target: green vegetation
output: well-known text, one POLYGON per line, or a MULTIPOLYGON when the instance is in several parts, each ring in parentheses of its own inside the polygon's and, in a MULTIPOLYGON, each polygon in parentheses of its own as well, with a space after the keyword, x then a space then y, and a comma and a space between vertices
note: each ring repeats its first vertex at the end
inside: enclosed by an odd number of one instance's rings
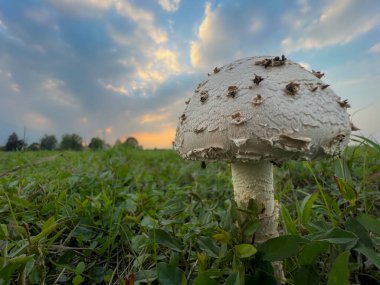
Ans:
POLYGON ((257 228, 255 205, 253 200, 247 209, 237 209, 233 202, 230 170, 228 164, 210 163, 204 170, 199 163, 184 161, 171 150, 140 150, 120 145, 112 149, 93 152, 0 152, 0 284, 162 284, 166 285, 193 284, 197 285, 228 284, 275 284, 272 274, 271 261, 283 260, 288 284, 380 284, 380 222, 378 218, 380 209, 380 145, 363 138, 358 138, 360 144, 347 150, 341 159, 312 162, 289 162, 275 169, 275 186, 277 197, 282 203, 280 229, 282 236, 268 241, 256 248, 247 239, 257 228), (250 218, 243 222, 239 220, 239 211, 244 211, 250 218))

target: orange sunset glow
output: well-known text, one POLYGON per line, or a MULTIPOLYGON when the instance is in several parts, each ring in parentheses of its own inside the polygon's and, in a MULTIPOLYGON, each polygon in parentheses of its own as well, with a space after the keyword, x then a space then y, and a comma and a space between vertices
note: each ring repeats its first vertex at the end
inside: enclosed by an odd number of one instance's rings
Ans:
POLYGON ((170 127, 158 132, 137 132, 132 134, 132 136, 136 138, 138 140, 139 144, 146 148, 150 149, 151 148, 171 148, 172 146, 172 142, 174 139, 175 135, 175 131, 176 131, 174 127, 170 127))

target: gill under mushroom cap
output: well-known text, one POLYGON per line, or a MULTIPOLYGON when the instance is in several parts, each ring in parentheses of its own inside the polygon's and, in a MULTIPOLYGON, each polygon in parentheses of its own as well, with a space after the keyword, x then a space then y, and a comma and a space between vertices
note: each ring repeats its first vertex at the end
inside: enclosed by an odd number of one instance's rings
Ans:
POLYGON ((348 143, 350 134, 350 122, 348 113, 340 98, 327 86, 321 80, 298 64, 288 60, 271 57, 251 57, 235 61, 223 67, 214 69, 214 73, 209 75, 208 79, 200 84, 188 102, 187 106, 178 123, 174 147, 184 158, 196 160, 215 160, 234 161, 267 160, 280 162, 291 159, 312 159, 339 154, 348 143), (253 81, 256 75, 262 77, 263 81, 257 80, 253 81), (273 60, 268 63, 267 59, 273 60))

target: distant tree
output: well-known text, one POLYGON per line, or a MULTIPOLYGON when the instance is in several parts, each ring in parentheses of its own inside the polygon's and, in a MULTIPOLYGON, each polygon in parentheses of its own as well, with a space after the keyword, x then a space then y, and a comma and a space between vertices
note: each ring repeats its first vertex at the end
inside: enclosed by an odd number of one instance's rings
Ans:
POLYGON ((82 137, 77 134, 66 134, 62 136, 62 140, 60 145, 60 149, 65 150, 74 150, 78 151, 83 150, 83 148, 82 141, 83 141, 82 137))
POLYGON ((89 148, 92 150, 100 150, 104 148, 104 143, 102 139, 95 137, 93 139, 92 137, 90 144, 89 143, 89 148))
POLYGON ((7 151, 11 151, 22 150, 25 145, 25 144, 23 140, 19 140, 17 135, 14 131, 9 137, 5 146, 5 150, 7 151))
POLYGON ((132 137, 128 137, 124 143, 125 146, 136 148, 142 148, 139 145, 139 144, 136 138, 132 137))
POLYGON ((45 134, 43 138, 41 138, 40 142, 40 146, 41 150, 53 150, 57 148, 58 142, 55 136, 53 135, 49 135, 45 134))
POLYGON ((28 151, 39 151, 41 148, 40 144, 36 142, 32 143, 32 144, 28 146, 28 151))

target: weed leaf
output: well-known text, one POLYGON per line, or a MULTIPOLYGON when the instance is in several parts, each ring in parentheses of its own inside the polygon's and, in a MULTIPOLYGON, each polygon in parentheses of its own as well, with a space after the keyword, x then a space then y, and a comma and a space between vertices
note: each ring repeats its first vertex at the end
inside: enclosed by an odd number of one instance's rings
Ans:
POLYGON ((311 237, 314 240, 326 241, 333 244, 345 244, 350 243, 354 244, 358 241, 358 237, 352 232, 340 229, 341 228, 335 228, 325 232, 319 233, 311 237))
POLYGON ((218 283, 213 279, 209 277, 206 273, 202 272, 201 271, 192 284, 193 285, 217 285, 218 283))
POLYGON ((366 256, 367 260, 365 263, 368 268, 371 264, 372 265, 376 266, 380 271, 380 258, 379 254, 375 252, 372 248, 362 246, 360 247, 355 248, 355 250, 361 253, 365 256, 366 256))
POLYGON ((328 250, 329 246, 329 243, 325 241, 314 241, 309 244, 306 244, 302 249, 299 256, 299 261, 300 265, 311 265, 315 262, 316 258, 324 252, 328 250))
POLYGON ((162 229, 155 229, 153 233, 152 234, 152 238, 155 238, 156 243, 159 244, 163 245, 171 249, 176 251, 181 252, 182 250, 178 241, 173 238, 169 233, 162 229))
POLYGON ((374 233, 378 236, 380 236, 380 220, 376 219, 373 217, 369 215, 365 214, 362 214, 358 216, 357 219, 367 230, 374 233))
POLYGON ((287 236, 282 236, 271 239, 265 242, 259 246, 259 250, 264 254, 264 259, 268 261, 275 261, 282 260, 289 257, 297 255, 301 247, 309 242, 308 240, 296 235, 285 235, 287 236))
POLYGON ((235 246, 235 251, 236 255, 240 258, 247 258, 253 255, 257 252, 257 250, 253 245, 249 244, 240 244, 235 246))
POLYGON ((200 249, 204 251, 207 255, 212 257, 217 258, 219 257, 219 248, 216 244, 214 240, 210 238, 205 236, 202 236, 198 238, 197 243, 199 245, 200 249))
POLYGON ((294 283, 295 281, 295 285, 306 285, 304 284, 311 285, 318 285, 320 284, 319 279, 319 275, 318 273, 313 266, 308 265, 304 265, 300 267, 296 273, 294 283))
POLYGON ((170 285, 186 285, 186 278, 184 272, 180 269, 179 268, 169 264, 162 262, 158 264, 158 277, 161 284, 170 285))
POLYGON ((330 271, 328 275, 328 278, 327 285, 349 285, 349 274, 348 261, 350 254, 351 253, 347 251, 338 255, 336 259, 335 259, 333 263, 330 271))

